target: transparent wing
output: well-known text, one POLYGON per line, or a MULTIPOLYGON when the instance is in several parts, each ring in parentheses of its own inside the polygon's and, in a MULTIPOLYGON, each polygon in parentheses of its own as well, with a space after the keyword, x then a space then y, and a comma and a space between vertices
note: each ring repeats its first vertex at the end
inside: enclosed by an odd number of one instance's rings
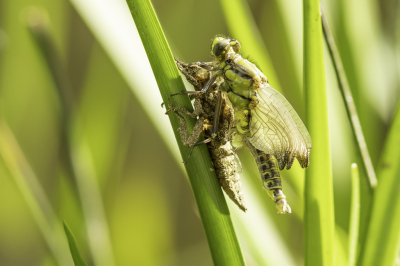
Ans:
POLYGON ((287 164, 287 170, 291 167, 295 158, 297 158, 301 166, 305 169, 309 164, 309 154, 312 147, 312 143, 311 138, 305 126, 298 115, 288 101, 281 94, 271 87, 268 83, 264 83, 257 92, 259 102, 257 106, 251 110, 250 133, 250 142, 258 149, 263 151, 268 154, 272 154, 277 158, 281 171, 287 164))

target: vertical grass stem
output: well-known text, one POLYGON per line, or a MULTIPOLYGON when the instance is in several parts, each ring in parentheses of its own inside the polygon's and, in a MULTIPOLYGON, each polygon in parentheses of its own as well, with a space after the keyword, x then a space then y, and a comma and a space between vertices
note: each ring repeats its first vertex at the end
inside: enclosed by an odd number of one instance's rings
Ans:
POLYGON ((334 227, 334 217, 333 192, 329 136, 328 121, 327 98, 325 79, 325 71, 323 53, 323 45, 320 13, 319 0, 303 0, 304 24, 304 86, 306 94, 306 101, 307 127, 309 131, 313 142, 313 146, 310 157, 310 165, 306 172, 305 193, 305 213, 304 217, 305 227, 305 265, 322 265, 326 266, 333 265, 334 227))

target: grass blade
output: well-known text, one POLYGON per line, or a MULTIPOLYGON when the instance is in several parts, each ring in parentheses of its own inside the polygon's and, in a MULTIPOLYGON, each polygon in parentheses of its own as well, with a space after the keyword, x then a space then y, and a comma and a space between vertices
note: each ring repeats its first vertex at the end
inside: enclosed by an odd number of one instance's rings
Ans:
POLYGON ((360 188, 359 177, 358 166, 354 163, 351 168, 352 185, 351 202, 350 218, 349 237, 349 261, 347 265, 352 266, 356 265, 357 252, 358 246, 358 238, 360 218, 360 188))
POLYGON ((377 171, 380 180, 375 190, 372 206, 371 218, 366 239, 365 249, 361 255, 360 265, 368 266, 379 265, 394 265, 398 245, 400 238, 400 181, 400 164, 400 108, 398 108, 389 132, 386 141, 377 171))
POLYGON ((377 185, 377 181, 374 169, 368 150, 362 129, 360 121, 349 85, 344 70, 333 36, 326 19, 323 11, 321 11, 322 28, 323 28, 324 35, 335 71, 337 78, 339 88, 341 92, 352 129, 353 135, 358 145, 357 146, 366 172, 368 177, 370 186, 373 188, 377 185))
POLYGON ((49 27, 44 19, 45 13, 34 9, 29 14, 28 27, 41 52, 55 83, 62 105, 61 113, 62 117, 62 128, 60 144, 62 151, 66 155, 61 157, 62 162, 69 175, 73 176, 76 181, 81 203, 84 211, 87 232, 89 239, 89 245, 96 264, 111 266, 115 264, 103 202, 99 185, 93 166, 93 160, 86 140, 82 139, 82 123, 75 107, 76 104, 71 94, 72 90, 69 82, 69 78, 57 49, 53 38, 50 32, 49 27), (73 124, 77 127, 71 130, 73 124))
MULTIPOLYGON (((212 165, 208 151, 205 145, 195 149, 188 163, 185 165, 206 234, 212 257, 215 265, 244 265, 243 256, 236 235, 227 205, 218 182, 215 172, 211 171, 212 165)), ((162 30, 150 1, 141 0, 137 1, 131 0, 127 0, 128 5, 145 49, 164 102, 168 103, 173 100, 175 106, 184 107, 192 111, 191 103, 186 95, 173 97, 173 99, 169 99, 170 94, 176 93, 185 90, 185 88, 162 30)), ((169 116, 182 157, 186 158, 190 150, 184 147, 179 137, 177 130, 179 126, 178 118, 173 114, 169 116)), ((188 123, 189 128, 193 128, 195 122, 192 118, 188 123)))
POLYGON ((75 266, 86 266, 86 264, 82 258, 79 251, 77 244, 73 235, 71 231, 67 225, 65 221, 63 222, 64 226, 65 233, 67 237, 70 249, 71 255, 73 259, 75 266))
POLYGON ((333 265, 334 221, 333 192, 329 137, 328 123, 327 104, 323 51, 322 30, 320 20, 319 0, 303 0, 304 24, 304 87, 306 92, 307 120, 307 127, 313 140, 313 147, 310 158, 310 166, 306 171, 305 194, 305 213, 304 217, 305 227, 305 265, 333 265))
POLYGON ((48 247, 54 256, 59 265, 63 266, 67 266, 71 265, 70 259, 66 251, 67 247, 65 242, 61 241, 62 237, 62 230, 61 226, 58 226, 59 222, 57 217, 37 177, 30 166, 13 134, 5 121, 0 116, 0 154, 15 181, 17 186, 25 200, 39 228, 48 247))

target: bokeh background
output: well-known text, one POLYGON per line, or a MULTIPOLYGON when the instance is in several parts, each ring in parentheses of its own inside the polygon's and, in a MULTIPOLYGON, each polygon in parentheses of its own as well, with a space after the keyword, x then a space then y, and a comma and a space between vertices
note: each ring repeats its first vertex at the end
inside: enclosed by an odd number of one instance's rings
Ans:
MULTIPOLYGON (((90 265, 213 265, 193 196, 176 145, 150 66, 128 8, 124 0, 17 0, 0 0, 0 265, 73 265, 61 224, 64 219, 74 234, 85 261, 90 265), (58 89, 63 86, 69 88, 70 95, 61 97, 58 89)), ((386 134, 396 107, 399 94, 399 5, 397 0, 321 1, 334 34, 360 117, 372 161, 377 166, 386 134)), ((262 187, 255 164, 249 152, 242 149, 239 153, 244 169, 240 178, 249 210, 245 215, 227 199, 247 265, 303 265, 303 192, 304 172, 296 162, 291 176, 286 170, 282 173, 285 191, 293 211, 292 215, 277 215, 273 204, 262 187)), ((244 0, 252 28, 261 38, 278 78, 269 82, 278 85, 304 120, 305 116, 302 79, 302 2, 298 0, 244 0)), ((210 61, 209 50, 212 38, 217 34, 232 35, 219 2, 208 0, 153 0, 152 2, 174 56, 186 62, 210 61)), ((351 182, 350 167, 352 163, 360 163, 350 127, 328 53, 325 53, 334 190, 336 230, 335 243, 336 265, 344 265, 347 258, 351 182)), ((370 196, 362 193, 362 208, 369 208, 370 196)), ((243 55, 257 63, 251 52, 243 47, 243 55)), ((365 175, 361 170, 361 186, 368 186, 365 175)))

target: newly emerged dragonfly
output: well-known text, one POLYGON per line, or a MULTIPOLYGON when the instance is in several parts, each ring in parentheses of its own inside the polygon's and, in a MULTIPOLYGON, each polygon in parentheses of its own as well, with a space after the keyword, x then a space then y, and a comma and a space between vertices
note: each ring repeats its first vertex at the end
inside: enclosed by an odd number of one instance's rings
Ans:
MULTIPOLYGON (((180 126, 179 131, 181 139, 184 145, 193 149, 195 145, 206 143, 211 155, 215 170, 221 186, 234 203, 238 205, 241 210, 246 211, 247 209, 242 192, 235 155, 230 142, 230 129, 234 121, 234 112, 232 108, 227 105, 225 100, 220 102, 221 106, 216 108, 219 94, 216 90, 222 81, 222 79, 213 83, 207 93, 192 95, 195 99, 194 104, 194 111, 192 114, 184 108, 179 108, 169 105, 167 113, 174 112, 180 120, 180 126), (198 118, 195 126, 190 136, 188 136, 186 121, 182 115, 190 117, 198 118), (217 127, 218 131, 215 137, 211 138, 213 132, 214 116, 215 109, 221 109, 217 127), (199 137, 202 132, 207 141, 197 143, 199 137)), ((209 80, 211 76, 210 71, 204 69, 196 63, 188 64, 175 59, 177 67, 186 78, 194 87, 196 91, 200 91, 209 80)))
MULTIPOLYGON (((283 192, 279 170, 290 169, 296 157, 300 164, 305 169, 309 164, 309 156, 312 145, 311 138, 306 128, 298 115, 287 100, 278 92, 269 85, 266 77, 254 64, 243 58, 239 53, 241 46, 237 40, 218 36, 213 39, 211 55, 215 60, 211 63, 196 63, 213 74, 210 79, 200 92, 183 92, 190 94, 198 94, 205 93, 218 78, 222 78, 223 82, 219 87, 219 94, 225 94, 234 110, 235 116, 234 126, 231 131, 233 138, 232 144, 237 147, 244 146, 249 148, 256 161, 263 184, 271 198, 275 202, 278 213, 291 213, 290 207, 283 192)), ((218 119, 220 113, 216 109, 214 121, 218 119)), ((214 138, 217 128, 212 135, 214 138)), ((218 97, 219 101, 224 97, 218 97)))

